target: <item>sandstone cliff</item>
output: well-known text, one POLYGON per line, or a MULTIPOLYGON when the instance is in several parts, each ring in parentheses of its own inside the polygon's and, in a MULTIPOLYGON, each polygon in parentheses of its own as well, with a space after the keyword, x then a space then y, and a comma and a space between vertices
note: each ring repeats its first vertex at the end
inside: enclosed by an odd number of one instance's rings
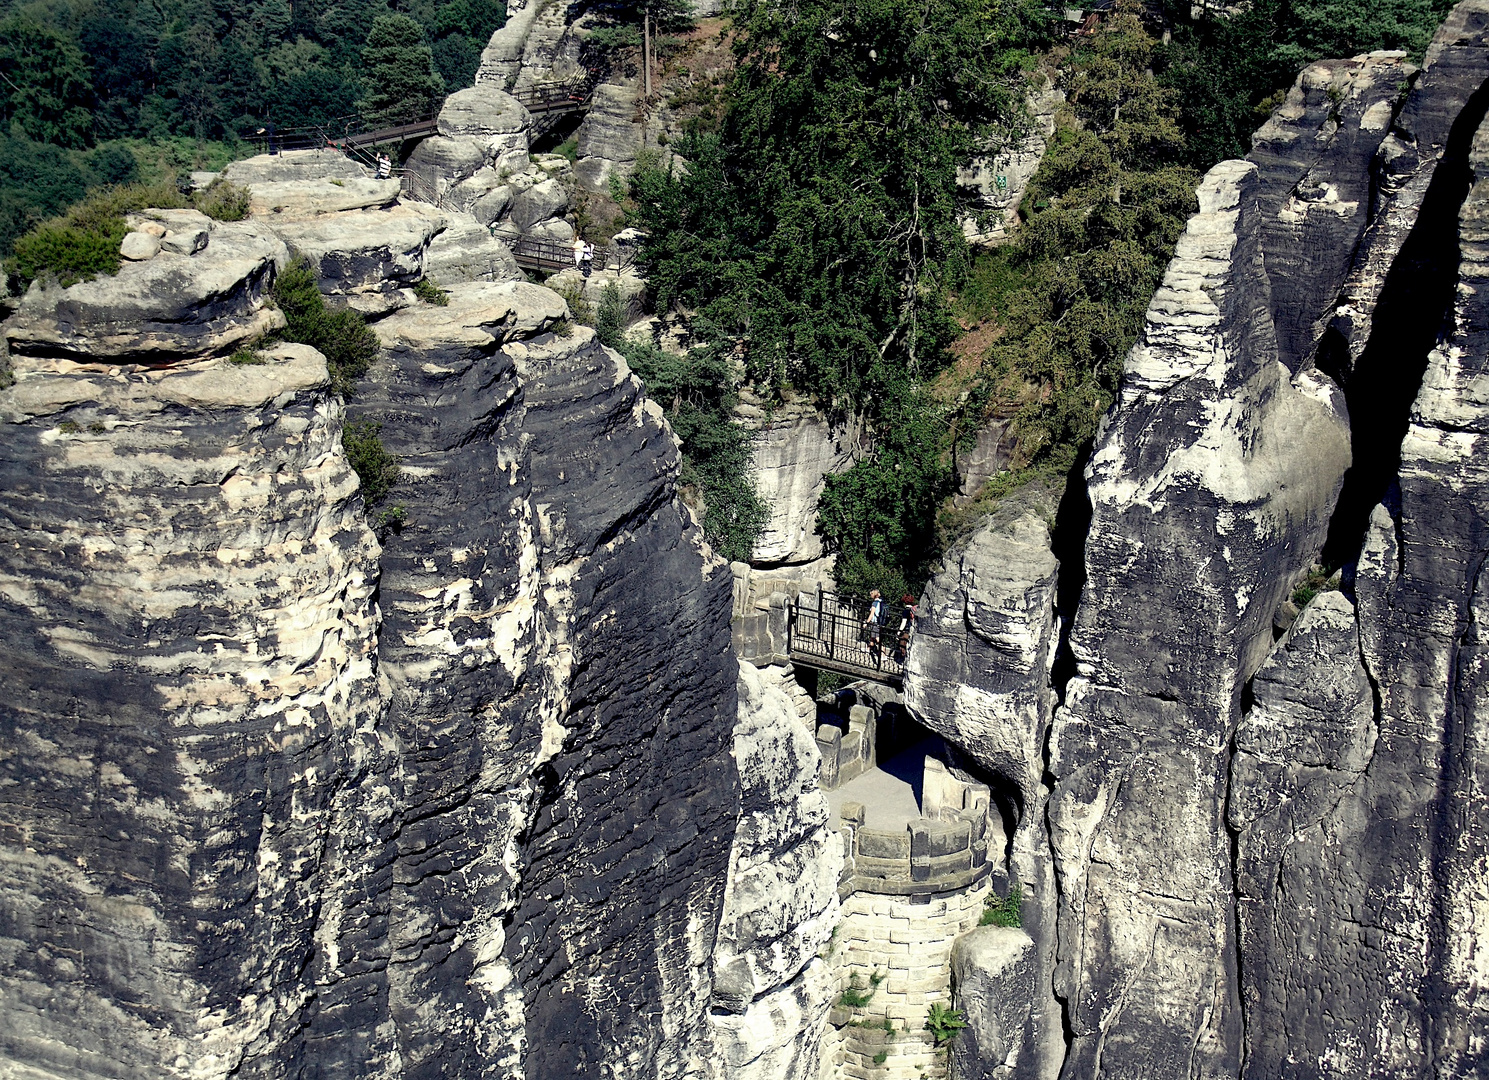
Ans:
MULTIPOLYGON (((930 626, 911 649, 906 701, 1035 812, 1020 823, 1027 868, 1047 849, 1054 878, 1020 871, 1034 907, 1032 960, 970 946, 960 954, 970 1020, 1001 1037, 992 1057, 966 1063, 973 1075, 1262 1077, 1479 1076, 1485 1071, 1483 926, 1489 917, 1488 814, 1479 784, 1483 752, 1476 730, 1478 567, 1489 549, 1480 479, 1484 155, 1489 5, 1471 0, 1454 10, 1417 73, 1400 54, 1376 54, 1307 68, 1246 161, 1221 163, 1200 184, 1200 212, 1189 222, 1076 491, 1089 501, 1090 527, 1058 566, 1037 525, 991 524, 962 548, 927 594, 930 626), (1032 967, 1030 1026, 1007 1054, 1016 1019, 982 987, 1021 984, 1032 967), (1297 614, 1288 597, 1312 563, 1342 567, 1342 591, 1324 592, 1297 614), (1058 1000, 1063 1039, 1039 1042, 1048 996, 1058 1000), (1056 657, 1041 645, 1065 635, 1056 657)), ((1061 527, 1085 526, 1078 506, 1061 527)))
POLYGON ((0 397, 6 432, 0 733, 0 1071, 37 1077, 286 1076, 703 1076, 720 1053, 810 1065, 826 999, 812 962, 831 929, 836 874, 811 744, 791 707, 753 691, 739 714, 729 623, 731 578, 675 495, 678 444, 619 356, 564 323, 564 300, 537 285, 480 281, 452 286, 448 307, 417 304, 399 287, 420 274, 441 215, 391 203, 375 185, 286 180, 264 164, 252 222, 207 226, 193 254, 163 252, 89 285, 32 290, 5 329, 16 381, 0 397), (288 256, 281 235, 315 251, 327 295, 375 313, 382 355, 347 406, 329 391, 325 359, 304 345, 271 346, 247 365, 225 355, 280 319, 264 292, 288 256), (339 438, 345 414, 379 423, 384 445, 402 458, 402 529, 373 534, 339 438), (716 976, 743 963, 754 975, 719 992, 747 1017, 744 1033, 708 1016, 716 976), (737 758, 751 770, 744 832, 737 758), (756 1015, 796 1014, 763 1034, 756 1015))

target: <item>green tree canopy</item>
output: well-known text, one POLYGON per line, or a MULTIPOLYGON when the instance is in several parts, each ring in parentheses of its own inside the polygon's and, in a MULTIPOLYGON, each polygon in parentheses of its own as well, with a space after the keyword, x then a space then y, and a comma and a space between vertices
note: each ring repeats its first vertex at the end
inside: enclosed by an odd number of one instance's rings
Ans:
POLYGON ((87 59, 74 42, 57 32, 15 15, 0 22, 0 92, 5 118, 11 128, 34 140, 72 147, 82 146, 90 139, 92 128, 92 80, 87 59))
POLYGON ((776 392, 788 386, 814 394, 831 407, 869 407, 900 370, 931 373, 953 331, 945 305, 946 287, 965 266, 966 249, 958 223, 957 168, 988 138, 1012 133, 1019 110, 1019 64, 1034 21, 1020 9, 999 0, 804 0, 787 9, 770 0, 741 0, 735 10, 737 67, 721 132, 687 140, 679 149, 687 168, 641 167, 631 186, 641 222, 653 238, 646 253, 659 303, 704 311, 715 325, 744 342, 748 372, 758 386, 776 392))
POLYGON ((978 149, 1020 134, 1024 67, 1046 24, 1042 8, 998 0, 803 0, 786 8, 772 0, 740 0, 733 9, 738 64, 719 131, 682 140, 678 151, 686 166, 643 161, 629 187, 647 237, 645 257, 657 303, 691 313, 694 333, 743 358, 745 375, 766 398, 791 390, 813 396, 829 411, 865 414, 874 428, 873 451, 844 475, 829 479, 819 529, 839 554, 840 579, 850 591, 923 579, 935 554, 935 506, 949 489, 944 420, 924 385, 946 362, 945 346, 956 334, 948 297, 968 266, 956 172, 978 149))
POLYGON ((375 19, 368 34, 362 56, 366 94, 357 106, 368 124, 379 126, 406 123, 433 115, 445 95, 445 82, 435 68, 431 49, 426 40, 424 29, 413 19, 403 15, 386 15, 375 19))
POLYGON ((1026 219, 1013 246, 1001 250, 991 261, 1007 266, 1016 285, 994 303, 1005 332, 992 348, 984 369, 983 392, 992 411, 1016 410, 1019 462, 1068 469, 1113 399, 1126 356, 1140 330, 1149 298, 1159 284, 1178 236, 1195 205, 1196 172, 1182 165, 1186 149, 1178 123, 1179 95, 1160 85, 1150 70, 1154 43, 1144 28, 1136 0, 1123 0, 1089 45, 1071 61, 1061 79, 1068 103, 1020 208, 1026 219))

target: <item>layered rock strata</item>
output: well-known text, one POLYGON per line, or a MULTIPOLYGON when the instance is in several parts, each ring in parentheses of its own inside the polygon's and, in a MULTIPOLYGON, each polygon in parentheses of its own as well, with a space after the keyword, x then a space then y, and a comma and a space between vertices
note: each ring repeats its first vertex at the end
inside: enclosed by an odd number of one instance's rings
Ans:
MULTIPOLYGON (((1047 492, 1029 491, 1002 508, 959 547, 921 597, 921 623, 906 662, 905 703, 916 715, 971 759, 985 773, 1004 827, 1009 884, 1020 891, 1023 925, 1033 938, 1028 957, 1021 961, 1029 993, 995 1005, 1001 1019, 984 1018, 984 1034, 977 1037, 999 1061, 1010 1058, 1020 1065, 1020 1076, 1054 1076, 1066 1055, 1061 1008, 1053 993, 1057 900, 1046 815, 1045 749, 1056 701, 1051 675, 1059 639, 1057 611, 1059 571, 1047 524, 1056 510, 1047 492), (1014 1025, 1007 1019, 1016 1012, 1024 1019, 1014 1025), (994 1038, 988 1025, 995 1022, 999 1034, 994 1038)), ((977 1055, 957 1050, 964 1069, 977 1055)))
POLYGON ((811 1072, 827 991, 816 952, 829 933, 837 872, 809 738, 786 695, 752 686, 737 716, 737 665, 729 651, 730 578, 675 495, 678 444, 621 359, 580 329, 555 337, 566 306, 553 292, 517 282, 455 285, 447 307, 405 306, 375 324, 384 351, 352 404, 402 460, 396 519, 364 514, 340 439, 344 411, 319 354, 303 346, 269 346, 249 365, 225 359, 239 315, 268 310, 251 289, 195 339, 140 339, 98 359, 75 327, 112 326, 106 292, 167 259, 261 289, 288 257, 273 233, 252 222, 212 228, 201 252, 128 264, 117 278, 46 293, 6 324, 16 381, 0 398, 9 433, 2 602, 7 606, 0 811, 0 1069, 35 1076, 604 1076, 702 1077, 722 1055, 763 1075, 811 1072), (749 827, 736 834, 741 790, 732 750, 751 770, 749 827), (718 968, 720 996, 741 1022, 708 1017, 718 968), (257 237, 261 263, 237 267, 238 242, 257 237), (48 327, 66 310, 72 338, 48 327))
MULTIPOLYGON (((1483 605, 1479 570, 1489 549, 1484 523, 1489 504, 1481 445, 1489 426, 1482 386, 1486 369, 1484 293, 1489 253, 1489 132, 1480 109, 1462 114, 1441 150, 1434 189, 1466 165, 1468 187, 1453 229, 1460 258, 1449 319, 1430 351, 1407 423, 1392 491, 1373 512, 1360 543, 1354 600, 1329 593, 1310 604, 1283 648, 1256 677, 1254 706, 1238 736, 1231 816, 1238 838, 1242 972, 1250 1040, 1246 1077, 1284 1077, 1301 1068, 1320 1076, 1482 1076, 1486 1055, 1484 930, 1489 912, 1489 868, 1483 856, 1489 813, 1483 790, 1486 749, 1479 733, 1483 678, 1477 627, 1483 605), (1322 1000, 1315 989, 1321 971, 1328 971, 1332 991, 1322 1000), (1462 115, 1479 125, 1465 147, 1462 115)), ((1464 4, 1453 23, 1484 26, 1489 9, 1464 4)), ((1440 212, 1425 204, 1415 226, 1431 225, 1440 212)), ((1377 315, 1374 332, 1395 332, 1377 315)))
MULTIPOLYGON (((979 632, 967 606, 935 601, 908 663, 906 700, 983 764, 1043 771, 1058 906, 1053 983, 1069 1038, 1060 1076, 1478 1076, 1484 1069, 1482 940, 1489 885, 1482 853, 1489 816, 1477 780, 1483 754, 1475 734, 1477 569, 1485 547, 1477 443, 1482 431, 1482 180, 1489 140, 1473 135, 1485 119, 1489 6, 1470 0, 1448 18, 1403 104, 1400 84, 1413 76, 1400 55, 1380 54, 1308 68, 1247 161, 1212 169, 1094 448, 1085 483, 1092 515, 1084 552, 1084 584, 1051 689, 1014 648, 991 660, 1031 728, 1042 692, 1060 694, 1043 752, 987 739, 989 709, 962 699, 979 632), (1278 613, 1304 570, 1321 557, 1342 568, 1345 592, 1323 592, 1280 639, 1278 613)), ((966 561, 946 572, 949 595, 994 572, 1005 549, 966 561)), ((998 1076, 1003 1044, 966 1067, 998 1076)), ((1036 953, 1047 930, 1027 923, 1036 953)))
POLYGON ((784 669, 740 665, 740 719, 734 735, 734 756, 741 780, 741 817, 731 854, 728 889, 715 952, 712 1000, 708 1021, 712 1049, 708 1075, 723 1080, 816 1080, 820 1069, 819 1051, 833 989, 831 961, 821 955, 832 939, 838 918, 838 879, 842 861, 841 843, 828 824, 828 803, 817 784, 819 761, 811 736, 789 692, 790 677, 784 669))

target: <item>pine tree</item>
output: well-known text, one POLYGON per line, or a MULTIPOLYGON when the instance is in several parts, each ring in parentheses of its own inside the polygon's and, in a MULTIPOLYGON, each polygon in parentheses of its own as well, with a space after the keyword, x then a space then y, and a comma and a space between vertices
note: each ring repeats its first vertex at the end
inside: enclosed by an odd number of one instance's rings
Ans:
POLYGON ((397 125, 429 117, 437 110, 445 92, 445 83, 434 66, 432 54, 422 27, 412 19, 403 15, 381 16, 374 21, 362 53, 367 94, 357 105, 365 121, 373 127, 397 125))

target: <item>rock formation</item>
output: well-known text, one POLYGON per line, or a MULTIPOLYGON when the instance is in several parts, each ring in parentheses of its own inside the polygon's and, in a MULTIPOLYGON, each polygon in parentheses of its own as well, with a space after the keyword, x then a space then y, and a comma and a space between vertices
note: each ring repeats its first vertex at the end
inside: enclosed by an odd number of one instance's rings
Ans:
MULTIPOLYGON (((1482 279, 1489 136, 1482 132, 1489 4, 1460 3, 1429 51, 1419 75, 1400 54, 1374 54, 1305 69, 1248 161, 1216 165, 1200 186, 1200 209, 1183 236, 1099 435, 1084 483, 1091 516, 1077 581, 1053 557, 1030 522, 1031 545, 996 523, 972 538, 927 593, 929 624, 911 648, 906 702, 984 766, 1048 808, 1033 822, 1029 851, 1049 843, 1053 898, 1033 896, 1035 910, 1056 909, 1055 927, 1025 920, 1033 941, 1036 1016, 1044 991, 1039 949, 1054 950, 1051 989, 1062 1007, 1067 1047, 1041 1074, 1065 1077, 1205 1075, 1248 1078, 1482 1075, 1489 818, 1477 778, 1484 754, 1476 734, 1478 567, 1489 545, 1482 528, 1482 279), (1343 567, 1343 586, 1308 602, 1287 628, 1293 586, 1313 562, 1343 567), (1080 596, 1067 625, 1069 651, 1051 664, 1036 645, 1057 636, 1048 582, 1080 596), (990 634, 979 591, 1011 579, 990 634), (1053 698, 1048 743, 1039 744, 1044 702, 1053 698)), ((964 1062, 971 1075, 1004 1075, 1010 1014, 991 1009, 975 987, 962 997, 994 1049, 964 1062)), ((962 962, 979 987, 983 972, 963 949, 962 962)))
POLYGON ((0 395, 8 452, 3 568, 5 708, 0 710, 0 941, 0 1071, 36 1076, 599 1076, 625 1061, 647 1076, 699 1076, 722 1055, 774 1077, 787 1061, 809 1076, 828 998, 815 954, 830 933, 837 868, 811 740, 790 700, 749 674, 740 711, 729 632, 730 578, 675 495, 678 444, 621 359, 579 328, 557 336, 566 305, 553 291, 515 281, 454 284, 443 308, 387 291, 419 275, 439 212, 390 205, 372 182, 328 182, 308 160, 242 164, 258 207, 251 221, 231 225, 147 211, 132 236, 203 235, 87 284, 33 288, 5 328, 15 382, 0 395), (348 407, 329 391, 325 359, 304 345, 267 345, 246 365, 226 355, 282 321, 264 293, 289 256, 281 236, 324 237, 322 290, 394 297, 375 326, 383 352, 348 407), (339 437, 345 413, 371 422, 401 463, 396 519, 365 513, 339 437), (407 258, 333 259, 405 218, 422 222, 407 258))

